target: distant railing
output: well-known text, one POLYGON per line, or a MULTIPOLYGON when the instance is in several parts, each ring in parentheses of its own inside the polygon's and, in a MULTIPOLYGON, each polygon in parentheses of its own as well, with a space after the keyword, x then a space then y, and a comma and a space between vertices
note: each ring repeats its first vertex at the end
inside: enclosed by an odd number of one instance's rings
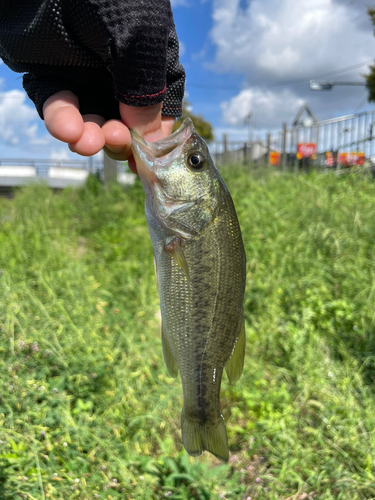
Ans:
MULTIPOLYGON (((103 181, 107 183, 105 166, 102 161, 84 160, 56 160, 11 158, 13 159, 0 159, 0 195, 11 193, 14 188, 32 183, 36 181, 42 181, 48 185, 51 189, 61 189, 71 186, 79 187, 85 183, 89 173, 98 174, 103 181)), ((127 162, 122 162, 110 161, 113 168, 111 181, 115 180, 123 185, 132 185, 135 181, 135 175, 128 170, 127 162)))
MULTIPOLYGON (((299 123, 290 128, 284 123, 281 131, 264 133, 255 140, 251 141, 229 141, 225 134, 222 141, 213 141, 208 143, 208 147, 215 162, 218 167, 227 164, 256 164, 261 165, 268 164, 282 169, 307 170, 313 166, 327 169, 366 165, 375 169, 375 110, 364 112, 306 124, 299 123)), ((78 169, 93 173, 98 172, 105 177, 105 167, 103 172, 103 162, 91 158, 87 160, 66 160, 0 159, 0 166, 34 167, 36 171, 36 177, 46 178, 51 168, 57 168, 78 169)), ((123 175, 127 170, 124 162, 117 162, 117 173, 123 175)))
POLYGON ((62 168, 82 169, 93 173, 102 170, 103 166, 101 161, 72 160, 58 160, 36 159, 13 158, 11 159, 0 159, 0 166, 15 166, 13 167, 20 166, 34 167, 36 170, 36 177, 47 177, 49 168, 53 167, 62 168))
POLYGON ((222 141, 214 141, 209 144, 210 151, 218 166, 227 163, 269 163, 284 169, 292 167, 296 172, 299 168, 307 168, 311 166, 337 169, 343 166, 363 165, 364 163, 375 165, 375 110, 364 112, 311 123, 307 125, 300 123, 289 128, 284 123, 281 131, 267 133, 257 136, 257 140, 250 142, 229 141, 225 134, 222 141))
POLYGON ((224 141, 214 141, 208 144, 210 153, 217 167, 227 164, 236 164, 263 163, 268 162, 267 155, 267 146, 260 140, 252 142, 254 143, 235 141, 222 140, 224 141))

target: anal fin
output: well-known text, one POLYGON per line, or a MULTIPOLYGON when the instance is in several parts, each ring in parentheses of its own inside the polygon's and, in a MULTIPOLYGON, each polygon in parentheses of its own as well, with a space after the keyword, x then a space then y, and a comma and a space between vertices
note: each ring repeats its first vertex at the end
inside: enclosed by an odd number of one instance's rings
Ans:
POLYGON ((231 356, 228 361, 225 368, 230 384, 234 384, 240 377, 242 373, 244 364, 244 360, 246 341, 245 329, 243 320, 242 323, 239 336, 237 340, 231 356))
POLYGON ((178 366, 176 361, 174 358, 170 348, 169 343, 164 333, 163 332, 163 326, 162 329, 162 343, 164 359, 169 373, 172 378, 176 378, 178 374, 178 366))

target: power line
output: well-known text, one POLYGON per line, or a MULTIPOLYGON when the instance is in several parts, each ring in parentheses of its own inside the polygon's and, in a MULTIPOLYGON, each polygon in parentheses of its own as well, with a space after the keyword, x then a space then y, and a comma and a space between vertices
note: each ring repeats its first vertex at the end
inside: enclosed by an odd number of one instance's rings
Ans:
POLYGON ((313 78, 307 79, 300 79, 292 81, 286 82, 282 82, 271 85, 272 87, 279 86, 287 84, 292 85, 290 84, 302 83, 308 81, 312 79, 321 78, 338 74, 343 73, 344 73, 353 69, 355 69, 370 63, 370 62, 374 62, 374 59, 371 59, 364 62, 338 70, 336 70, 322 74, 317 75, 313 78))
MULTIPOLYGON (((274 87, 287 85, 291 85, 301 83, 308 82, 313 79, 325 77, 347 72, 353 69, 355 69, 370 63, 370 62, 374 62, 374 58, 361 63, 318 75, 313 76, 315 77, 297 79, 288 81, 277 82, 263 85, 269 87, 274 87)), ((239 91, 239 87, 225 86, 206 85, 191 83, 190 85, 188 82, 187 87, 197 88, 207 90, 232 90, 239 91)))
POLYGON ((363 105, 367 99, 368 98, 367 94, 366 94, 363 99, 362 99, 360 103, 354 111, 353 114, 356 114, 363 105))
POLYGON ((341 73, 348 71, 352 70, 350 69, 355 69, 362 66, 371 63, 369 62, 374 62, 374 59, 370 59, 366 61, 349 67, 344 68, 340 70, 336 70, 332 72, 328 73, 326 73, 323 75, 319 75, 317 76, 318 78, 326 76, 328 76, 341 73))

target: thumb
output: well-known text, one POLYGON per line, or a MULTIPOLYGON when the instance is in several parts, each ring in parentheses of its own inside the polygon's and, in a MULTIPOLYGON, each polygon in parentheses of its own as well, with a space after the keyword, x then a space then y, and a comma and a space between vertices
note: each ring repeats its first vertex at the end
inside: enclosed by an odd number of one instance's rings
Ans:
POLYGON ((152 106, 142 107, 134 107, 126 105, 120 102, 119 104, 119 108, 122 120, 126 126, 136 132, 148 142, 154 142, 163 138, 161 115, 162 102, 152 106))

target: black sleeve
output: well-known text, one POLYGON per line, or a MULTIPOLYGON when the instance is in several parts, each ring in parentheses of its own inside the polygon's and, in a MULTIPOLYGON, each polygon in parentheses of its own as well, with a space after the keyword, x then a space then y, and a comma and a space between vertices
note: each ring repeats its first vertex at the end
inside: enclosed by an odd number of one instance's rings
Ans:
POLYGON ((184 95, 185 81, 185 72, 179 60, 179 43, 174 25, 173 23, 168 42, 167 58, 166 89, 166 96, 163 102, 163 108, 162 112, 164 116, 179 117, 182 113, 182 103, 184 95))
POLYGON ((78 96, 81 113, 97 113, 107 118, 119 118, 118 101, 133 106, 147 106, 163 101, 163 116, 181 116, 185 74, 178 58, 178 41, 169 0, 2 0, 0 6, 0 57, 14 71, 25 73, 23 81, 25 90, 34 102, 41 117, 43 104, 48 97, 60 90, 70 90, 78 96))

